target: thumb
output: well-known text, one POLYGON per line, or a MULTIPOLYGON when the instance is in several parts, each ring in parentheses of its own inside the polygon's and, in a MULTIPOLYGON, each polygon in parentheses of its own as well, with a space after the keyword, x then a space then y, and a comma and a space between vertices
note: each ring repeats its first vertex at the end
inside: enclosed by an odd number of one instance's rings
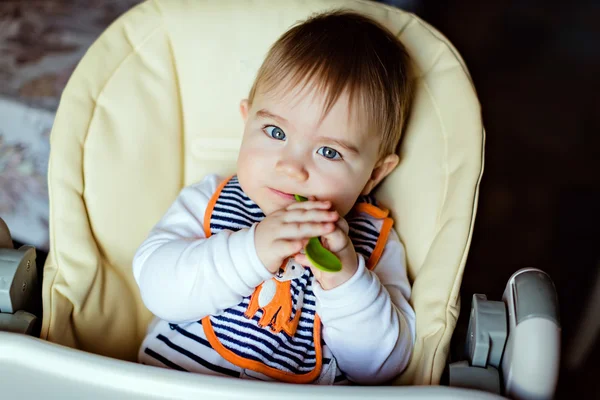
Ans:
POLYGON ((312 266, 312 265, 308 259, 304 254, 299 253, 294 256, 294 260, 304 266, 312 266))

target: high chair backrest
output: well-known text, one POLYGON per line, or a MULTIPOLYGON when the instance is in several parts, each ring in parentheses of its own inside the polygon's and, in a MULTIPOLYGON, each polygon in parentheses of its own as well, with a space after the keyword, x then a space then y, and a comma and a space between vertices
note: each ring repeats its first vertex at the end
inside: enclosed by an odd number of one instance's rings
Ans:
POLYGON ((360 11, 383 23, 404 42, 416 65, 417 95, 402 145, 400 166, 380 187, 377 197, 393 211, 395 227, 406 247, 410 278, 414 282, 412 300, 417 316, 416 342, 412 361, 397 383, 429 384, 439 382, 459 310, 459 289, 472 233, 483 161, 483 131, 478 100, 464 62, 445 37, 414 15, 370 1, 349 0, 243 1, 151 0, 133 9, 108 28, 83 58, 64 91, 51 137, 51 159, 49 164, 51 251, 45 267, 43 290, 44 316, 41 336, 51 341, 116 358, 133 360, 151 317, 141 300, 130 269, 134 252, 183 187, 210 173, 232 174, 243 128, 238 105, 247 95, 256 72, 271 44, 291 25, 317 11, 341 7, 360 11))

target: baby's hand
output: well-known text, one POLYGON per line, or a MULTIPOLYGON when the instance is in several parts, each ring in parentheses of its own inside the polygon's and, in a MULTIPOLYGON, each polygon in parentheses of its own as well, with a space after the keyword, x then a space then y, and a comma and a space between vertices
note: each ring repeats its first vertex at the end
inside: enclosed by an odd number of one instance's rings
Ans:
POLYGON ((266 268, 272 273, 276 273, 283 262, 288 258, 298 253, 305 245, 310 237, 316 237, 330 234, 336 230, 335 222, 339 217, 338 212, 330 211, 331 201, 307 201, 292 204, 286 208, 272 213, 266 217, 257 225, 255 233, 255 245, 258 257, 266 268))
POLYGON ((321 236, 322 245, 338 256, 342 264, 342 270, 337 272, 325 272, 313 266, 304 254, 299 254, 294 257, 296 261, 303 265, 310 267, 318 282, 324 290, 332 289, 348 281, 356 272, 358 268, 358 262, 356 253, 353 244, 348 236, 349 228, 347 221, 340 216, 336 223, 336 227, 331 233, 321 236))

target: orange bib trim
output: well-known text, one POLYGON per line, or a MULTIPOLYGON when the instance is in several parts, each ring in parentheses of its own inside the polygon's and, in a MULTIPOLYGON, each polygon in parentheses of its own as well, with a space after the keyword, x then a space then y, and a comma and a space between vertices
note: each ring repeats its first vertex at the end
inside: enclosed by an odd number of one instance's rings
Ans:
MULTIPOLYGON (((239 367, 255 371, 280 381, 291 383, 309 383, 318 378, 322 368, 321 321, 319 315, 315 314, 314 320, 313 337, 315 350, 316 364, 312 371, 302 374, 295 374, 270 367, 261 362, 247 359, 226 348, 218 339, 210 320, 210 316, 206 316, 202 320, 203 329, 208 340, 214 350, 226 360, 239 367)), ((375 248, 366 263, 367 268, 371 270, 376 266, 383 252, 390 231, 393 225, 393 220, 388 217, 389 211, 367 203, 359 203, 353 208, 353 212, 363 212, 375 218, 384 220, 375 248)), ((208 203, 204 218, 203 225, 206 238, 211 236, 210 224, 215 205, 223 189, 233 176, 226 178, 219 185, 208 203)))

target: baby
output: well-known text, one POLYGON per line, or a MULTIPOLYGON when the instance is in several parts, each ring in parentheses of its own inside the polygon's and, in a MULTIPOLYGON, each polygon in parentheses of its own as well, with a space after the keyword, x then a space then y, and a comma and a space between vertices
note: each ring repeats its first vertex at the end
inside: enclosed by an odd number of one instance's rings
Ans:
POLYGON ((239 106, 245 127, 237 164, 237 175, 224 179, 213 174, 184 189, 163 218, 158 222, 135 255, 132 269, 146 307, 157 316, 138 354, 141 363, 187 371, 252 379, 332 385, 348 383, 373 384, 385 383, 402 372, 411 357, 415 332, 415 314, 408 302, 411 291, 406 272, 404 249, 392 227, 393 220, 369 193, 398 165, 397 146, 407 118, 412 93, 407 52, 394 35, 375 22, 354 12, 337 11, 315 16, 289 30, 271 47, 248 96, 239 106), (310 237, 320 237, 322 244, 341 259, 342 270, 336 273, 319 271, 304 255, 303 249, 310 237), (306 202, 295 202, 294 193, 309 198, 306 202))

